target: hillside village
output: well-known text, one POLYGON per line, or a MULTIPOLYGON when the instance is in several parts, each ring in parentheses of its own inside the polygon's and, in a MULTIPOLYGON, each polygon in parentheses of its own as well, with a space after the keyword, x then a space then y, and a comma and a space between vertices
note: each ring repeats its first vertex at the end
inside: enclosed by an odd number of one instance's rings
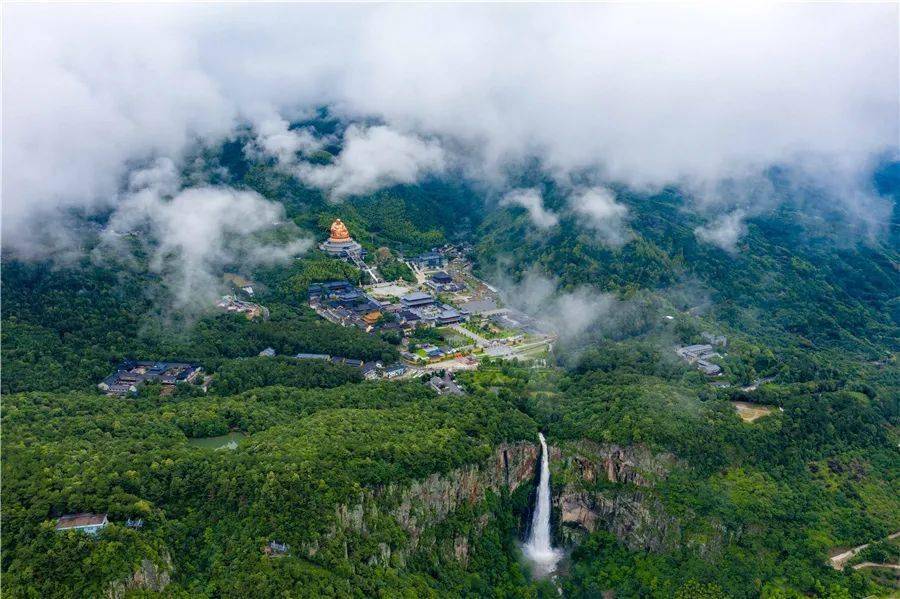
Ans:
MULTIPOLYGON (((343 261, 359 271, 363 283, 357 284, 345 279, 310 282, 306 291, 306 303, 320 318, 344 327, 354 327, 369 334, 391 334, 399 340, 401 362, 388 363, 320 353, 299 353, 290 355, 293 359, 324 361, 358 368, 365 380, 422 378, 439 392, 449 387, 459 392, 451 377, 454 371, 476 369, 481 358, 514 359, 524 363, 544 364, 558 336, 550 325, 518 310, 506 307, 498 290, 474 275, 468 258, 469 246, 448 244, 400 260, 411 272, 415 280, 386 280, 361 244, 352 237, 342 219, 335 219, 329 228, 329 236, 317 246, 330 259, 343 261)), ((98 384, 100 390, 110 395, 135 394, 144 383, 161 383, 165 392, 171 392, 178 382, 201 384, 205 390, 210 378, 200 376, 200 365, 161 362, 125 361, 108 377, 98 384)), ((232 289, 216 303, 216 308, 228 313, 243 314, 248 319, 269 319, 269 309, 256 301, 253 281, 233 273, 226 273, 222 281, 232 289)), ((714 386, 722 387, 728 384, 715 379, 723 374, 718 362, 728 342, 724 336, 703 333, 705 344, 675 347, 675 354, 710 378, 714 386)), ((275 357, 278 353, 271 346, 259 352, 259 357, 275 357)))
MULTIPOLYGON (((505 307, 497 289, 472 275, 472 266, 465 256, 471 247, 448 245, 414 256, 400 258, 415 276, 415 282, 402 280, 386 281, 374 265, 366 262, 367 252, 350 234, 341 220, 337 218, 331 225, 328 238, 319 244, 319 249, 332 259, 344 261, 360 271, 365 284, 357 285, 347 280, 318 281, 308 284, 306 303, 321 318, 344 327, 355 327, 369 334, 395 334, 399 340, 401 362, 368 361, 337 355, 303 352, 290 356, 299 360, 318 360, 359 368, 365 380, 424 377, 437 392, 461 392, 447 373, 476 368, 480 357, 526 360, 543 360, 556 338, 548 326, 522 313, 505 307)), ((200 384, 205 390, 209 380, 200 374, 202 369, 196 364, 126 360, 110 375, 97 385, 106 394, 120 396, 134 394, 146 383, 160 383, 165 394, 173 391, 176 383, 200 384)), ((233 273, 225 273, 222 282, 232 290, 214 305, 223 312, 243 315, 249 320, 269 318, 269 308, 255 301, 256 295, 253 281, 233 273)), ((278 354, 272 347, 259 352, 259 357, 274 357, 278 354)))
MULTIPOLYGON (((309 285, 309 306, 325 319, 343 326, 355 326, 367 332, 393 331, 402 336, 402 356, 410 377, 426 371, 467 369, 477 367, 477 359, 482 356, 526 360, 541 359, 552 346, 555 336, 552 330, 524 314, 505 307, 497 290, 472 274, 471 264, 465 257, 468 248, 446 245, 402 260, 414 274, 416 282, 387 281, 371 266, 362 267, 369 284, 358 287, 347 281, 326 281, 309 285)), ((365 256, 362 246, 352 238, 341 220, 337 218, 331 226, 329 238, 320 245, 320 250, 357 266, 365 256)))
MULTIPOLYGON (((353 239, 340 220, 333 221, 329 237, 318 246, 331 264, 341 261, 345 278, 320 277, 309 282, 298 302, 311 310, 310 316, 354 331, 356 344, 369 336, 377 339, 394 338, 400 360, 361 359, 353 350, 330 353, 282 352, 270 346, 245 357, 271 363, 288 360, 290 370, 303 363, 348 370, 356 380, 377 381, 417 380, 441 402, 474 399, 482 389, 472 375, 458 376, 458 371, 477 369, 484 358, 514 360, 527 365, 544 366, 558 337, 552 327, 535 317, 505 306, 499 291, 473 274, 466 246, 445 245, 420 254, 399 257, 413 277, 385 277, 360 243, 353 239)), ((147 385, 160 395, 172 395, 181 384, 190 393, 205 392, 218 374, 208 375, 200 363, 162 360, 157 361, 125 359, 97 387, 110 397, 138 396, 147 385)), ((724 335, 698 328, 690 338, 693 343, 666 348, 694 371, 687 374, 717 389, 729 388, 735 381, 725 371, 729 352, 740 352, 740 340, 732 346, 724 335)), ((119 512, 94 512, 62 513, 51 526, 60 538, 71 538, 80 533, 94 540, 103 536, 107 527, 129 529, 129 534, 145 533, 143 511, 130 508, 119 512)), ((230 291, 214 304, 216 310, 241 317, 227 321, 250 326, 265 326, 270 317, 265 286, 231 273, 223 278, 230 291)), ((852 570, 873 569, 876 573, 897 569, 889 559, 869 560, 868 543, 832 556, 830 562, 835 570, 849 565, 852 570)), ((254 538, 253 550, 261 559, 276 560, 292 556, 299 545, 287 543, 277 529, 254 538)), ((736 413, 747 428, 774 413, 784 417, 784 408, 747 401, 729 400, 736 413)), ((246 435, 231 424, 227 434, 193 438, 188 443, 212 451, 235 451, 246 435)), ((749 393, 774 380, 774 376, 758 376, 734 391, 749 393)), ((874 544, 879 551, 896 535, 874 544)), ((677 319, 672 315, 662 316, 667 323, 677 319)))

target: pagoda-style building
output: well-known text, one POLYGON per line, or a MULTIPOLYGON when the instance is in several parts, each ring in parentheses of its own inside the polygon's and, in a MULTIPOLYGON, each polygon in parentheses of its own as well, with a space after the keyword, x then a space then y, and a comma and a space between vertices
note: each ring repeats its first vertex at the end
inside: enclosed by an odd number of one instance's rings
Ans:
POLYGON ((320 249, 333 256, 341 258, 355 256, 360 256, 363 252, 361 245, 352 239, 347 228, 340 219, 336 219, 332 224, 330 228, 330 235, 328 239, 319 245, 320 249))

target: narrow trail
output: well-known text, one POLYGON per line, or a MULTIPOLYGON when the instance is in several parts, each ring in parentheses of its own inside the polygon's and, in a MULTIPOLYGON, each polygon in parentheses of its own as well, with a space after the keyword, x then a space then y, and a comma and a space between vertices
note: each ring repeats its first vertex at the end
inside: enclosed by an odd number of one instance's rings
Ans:
MULTIPOLYGON (((835 570, 842 570, 845 564, 862 550, 868 547, 872 543, 867 543, 848 550, 832 557, 828 560, 835 570)), ((900 536, 900 530, 886 537, 886 540, 892 540, 900 536)))
POLYGON ((366 264, 358 254, 352 253, 351 252, 350 257, 355 266, 369 275, 372 280, 372 284, 376 284, 384 282, 382 278, 378 275, 377 269, 366 264))
POLYGON ((866 568, 887 568, 891 569, 900 570, 900 564, 888 564, 869 562, 864 562, 859 564, 852 566, 853 570, 858 570, 866 568))

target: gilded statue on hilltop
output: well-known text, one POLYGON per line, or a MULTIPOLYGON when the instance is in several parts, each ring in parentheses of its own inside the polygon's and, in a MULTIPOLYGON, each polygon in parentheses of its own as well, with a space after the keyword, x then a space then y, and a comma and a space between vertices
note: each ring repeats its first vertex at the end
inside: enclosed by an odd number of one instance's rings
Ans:
POLYGON ((335 219, 330 228, 330 237, 325 241, 319 245, 320 249, 334 257, 347 259, 355 257, 358 258, 365 255, 365 251, 360 244, 351 238, 348 229, 340 219, 335 219))
POLYGON ((333 242, 341 242, 350 240, 349 231, 339 217, 332 224, 330 228, 330 236, 329 240, 333 242))

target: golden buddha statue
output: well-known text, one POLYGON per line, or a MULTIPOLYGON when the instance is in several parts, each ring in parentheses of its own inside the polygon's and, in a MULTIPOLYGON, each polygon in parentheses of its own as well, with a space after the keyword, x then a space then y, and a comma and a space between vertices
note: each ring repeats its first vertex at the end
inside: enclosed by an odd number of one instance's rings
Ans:
POLYGON ((324 242, 319 244, 319 248, 334 257, 341 258, 359 257, 365 253, 360 244, 353 240, 350 236, 348 229, 340 219, 335 219, 330 228, 330 237, 324 242))
POLYGON ((334 242, 344 242, 350 240, 350 237, 348 229, 340 219, 336 219, 332 224, 330 228, 330 236, 329 241, 334 242))

